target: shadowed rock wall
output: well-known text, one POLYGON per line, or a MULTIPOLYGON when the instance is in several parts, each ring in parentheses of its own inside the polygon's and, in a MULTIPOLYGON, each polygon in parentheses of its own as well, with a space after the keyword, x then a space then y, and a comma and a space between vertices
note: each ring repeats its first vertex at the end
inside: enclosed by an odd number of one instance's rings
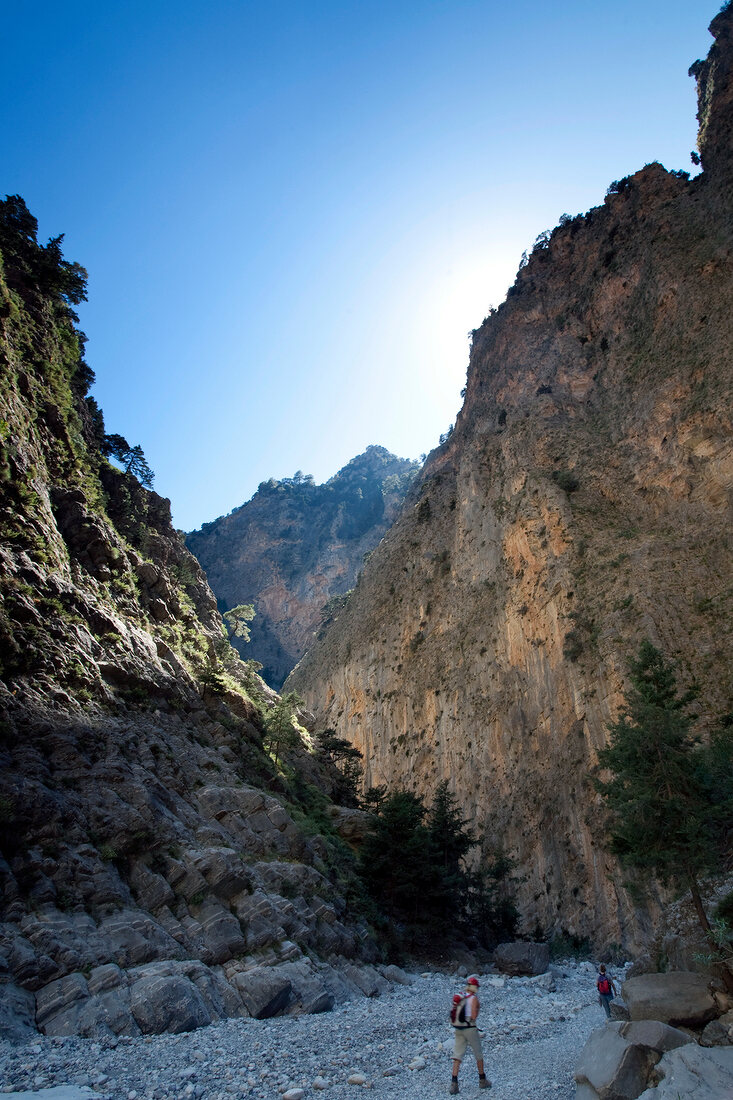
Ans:
POLYGON ((328 772, 302 746, 287 759, 289 779, 262 750, 263 713, 275 697, 228 647, 216 603, 197 562, 171 525, 169 503, 106 461, 102 413, 85 393, 91 377, 71 306, 78 299, 79 279, 58 249, 36 243, 35 221, 19 200, 0 204, 0 866, 0 1034, 20 1038, 37 1025, 49 1034, 103 1035, 185 1030, 225 1016, 326 1009, 358 987, 324 961, 369 957, 375 948, 335 880, 350 871, 333 838, 315 835, 308 799, 329 793, 328 772))

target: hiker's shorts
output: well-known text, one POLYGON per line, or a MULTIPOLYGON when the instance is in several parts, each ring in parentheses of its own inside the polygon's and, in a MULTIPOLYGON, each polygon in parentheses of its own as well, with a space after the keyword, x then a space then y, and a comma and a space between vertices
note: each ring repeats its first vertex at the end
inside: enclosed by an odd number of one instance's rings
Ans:
POLYGON ((453 1058, 461 1062, 469 1045, 475 1057, 477 1062, 483 1058, 481 1040, 476 1027, 468 1027, 466 1028, 454 1028, 455 1034, 455 1038, 453 1058))

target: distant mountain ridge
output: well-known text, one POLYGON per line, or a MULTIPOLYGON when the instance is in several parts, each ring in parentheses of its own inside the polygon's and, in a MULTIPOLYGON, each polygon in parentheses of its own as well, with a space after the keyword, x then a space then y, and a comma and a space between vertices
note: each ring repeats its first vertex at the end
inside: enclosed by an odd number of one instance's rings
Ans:
POLYGON ((263 481, 250 501, 186 536, 186 544, 202 565, 222 611, 243 603, 253 603, 256 612, 249 644, 233 639, 243 655, 263 663, 262 677, 273 687, 278 688, 309 647, 322 622, 329 603, 353 587, 366 555, 373 550, 393 523, 420 464, 394 456, 383 447, 372 445, 353 459, 324 484, 317 485, 312 476, 297 472, 293 478, 263 481))

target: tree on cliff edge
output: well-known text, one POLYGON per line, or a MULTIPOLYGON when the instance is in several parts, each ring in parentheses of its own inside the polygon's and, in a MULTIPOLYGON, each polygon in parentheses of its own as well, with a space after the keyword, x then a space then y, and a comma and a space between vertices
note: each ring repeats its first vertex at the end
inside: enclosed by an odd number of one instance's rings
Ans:
MULTIPOLYGON (((733 753, 731 737, 716 734, 706 746, 690 731, 695 719, 688 711, 694 695, 677 693, 674 668, 655 647, 645 640, 641 645, 638 658, 629 662, 631 685, 625 696, 625 706, 617 722, 609 727, 610 742, 599 754, 599 766, 611 772, 611 779, 595 781, 611 812, 610 845, 623 864, 655 875, 664 883, 688 888, 699 920, 711 945, 715 948, 714 937, 701 898, 699 876, 723 870, 725 854, 724 838, 730 829, 733 804, 733 753)), ((733 990, 733 974, 726 967, 722 972, 727 987, 733 990)))

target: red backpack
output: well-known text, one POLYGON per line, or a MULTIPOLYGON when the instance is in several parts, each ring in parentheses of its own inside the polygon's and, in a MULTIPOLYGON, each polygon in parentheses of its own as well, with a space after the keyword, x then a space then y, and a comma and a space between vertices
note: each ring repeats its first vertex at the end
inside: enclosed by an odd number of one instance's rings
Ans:
POLYGON ((598 991, 602 995, 608 995, 612 992, 611 982, 608 976, 604 974, 599 977, 597 984, 598 991))
POLYGON ((455 994, 452 999, 452 1006, 450 1012, 450 1020, 452 1025, 460 1027, 466 1026, 466 1009, 467 995, 455 994))

